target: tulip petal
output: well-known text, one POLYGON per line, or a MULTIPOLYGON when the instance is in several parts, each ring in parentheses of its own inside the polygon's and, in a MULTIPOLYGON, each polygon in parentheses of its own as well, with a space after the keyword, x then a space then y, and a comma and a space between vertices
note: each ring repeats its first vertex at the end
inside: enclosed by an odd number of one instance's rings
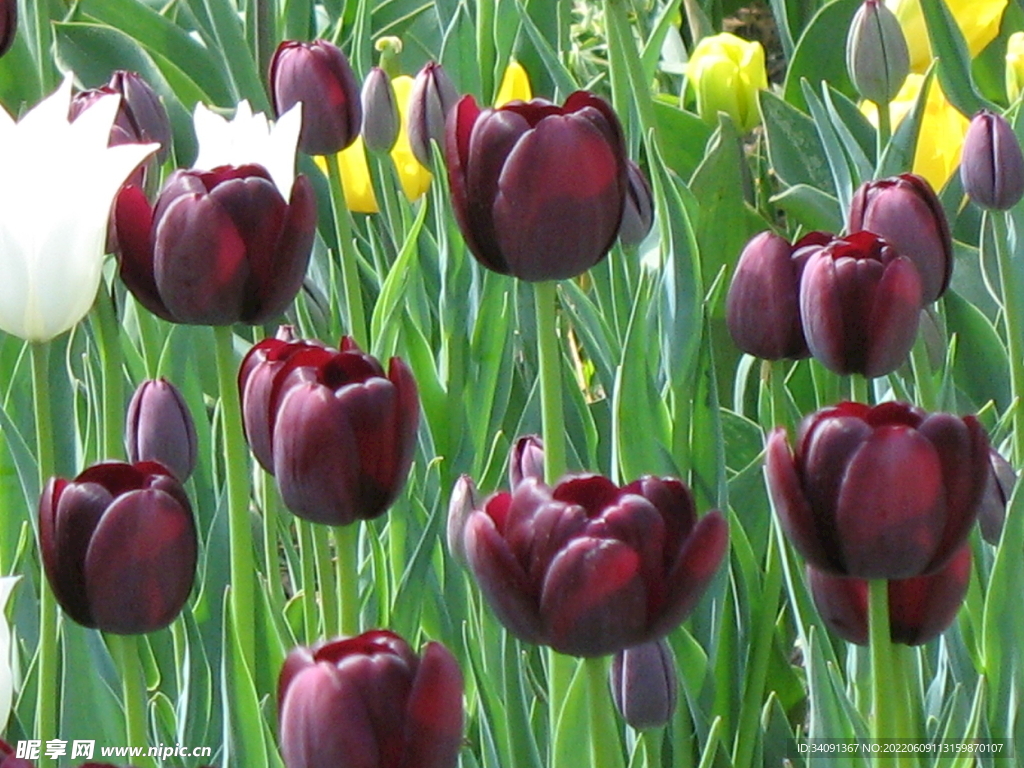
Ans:
POLYGON ((294 179, 291 194, 282 229, 270 263, 252 265, 257 283, 252 287, 257 296, 256 309, 251 316, 242 320, 257 324, 270 320, 285 311, 300 289, 308 268, 316 232, 317 208, 315 194, 310 180, 304 175, 294 179))
POLYGON ((120 277, 136 299, 147 309, 163 319, 173 322, 173 318, 160 297, 154 275, 152 231, 153 212, 143 191, 137 187, 128 185, 116 197, 114 217, 117 243, 120 254, 120 277))
MULTIPOLYGON (((835 575, 807 566, 807 580, 815 605, 822 620, 830 630, 846 641, 863 646, 868 644, 868 583, 866 579, 835 575)), ((899 583, 893 580, 890 584, 890 596, 892 593, 892 584, 899 583)), ((890 614, 893 609, 890 603, 890 614)))
POLYGON ((932 574, 904 580, 889 581, 889 601, 891 636, 893 641, 909 645, 919 645, 929 642, 951 625, 960 609, 967 591, 971 572, 971 547, 965 543, 954 555, 944 567, 932 574))
POLYGON ((923 302, 920 276, 913 262, 901 255, 887 264, 874 292, 868 323, 868 340, 864 376, 877 377, 893 371, 903 363, 915 341, 923 302))
POLYGON ((445 647, 432 641, 425 647, 407 703, 404 758, 401 765, 422 768, 449 768, 457 763, 462 740, 463 724, 463 707, 462 702, 463 680, 461 671, 454 657, 445 647))
POLYGON ((41 503, 40 533, 48 579, 58 601, 75 621, 89 627, 97 626, 86 591, 84 572, 88 544, 99 521, 113 497, 103 486, 93 482, 75 483, 68 484, 64 481, 51 481, 41 503), (57 505, 53 505, 53 498, 59 498, 57 505))

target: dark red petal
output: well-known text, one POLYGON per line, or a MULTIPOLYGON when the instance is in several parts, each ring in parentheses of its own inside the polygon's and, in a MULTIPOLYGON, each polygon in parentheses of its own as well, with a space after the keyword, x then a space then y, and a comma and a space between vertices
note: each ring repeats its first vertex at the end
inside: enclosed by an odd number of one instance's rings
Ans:
POLYGON ((904 580, 889 581, 890 632, 893 641, 909 645, 921 645, 935 638, 951 625, 960 609, 967 591, 971 572, 971 547, 965 543, 954 555, 943 568, 932 574, 904 580))
POLYGON ((404 759, 401 765, 422 768, 449 768, 457 763, 462 740, 463 724, 463 706, 462 702, 463 684, 462 673, 454 657, 445 647, 432 641, 425 648, 406 707, 406 725, 404 759))
POLYGON ((831 370, 842 373, 850 372, 853 368, 848 360, 843 314, 844 309, 837 278, 835 261, 826 253, 820 252, 809 258, 804 270, 800 285, 800 314, 807 344, 814 357, 831 370))
POLYGON ((907 258, 900 256, 888 264, 875 290, 869 316, 869 338, 864 375, 870 377, 876 377, 892 372, 904 362, 915 341, 922 307, 922 292, 920 276, 914 264, 907 258))
POLYGON ((48 573, 54 593, 61 605, 73 619, 84 626, 95 627, 97 623, 86 588, 85 565, 89 546, 95 531, 106 510, 113 500, 113 496, 101 485, 93 482, 73 482, 64 486, 53 516, 51 555, 53 571, 48 573))
POLYGON ((126 186, 119 193, 115 201, 114 222, 120 258, 120 277, 136 299, 147 309, 165 320, 173 320, 160 296, 154 276, 154 257, 152 237, 153 212, 142 190, 133 186, 126 186))
MULTIPOLYGON (((845 640, 858 645, 867 645, 869 639, 868 616, 868 582, 863 579, 836 575, 828 573, 807 565, 807 581, 816 607, 825 625, 833 632, 845 640)), ((890 582, 890 596, 891 585, 898 582, 890 582)))

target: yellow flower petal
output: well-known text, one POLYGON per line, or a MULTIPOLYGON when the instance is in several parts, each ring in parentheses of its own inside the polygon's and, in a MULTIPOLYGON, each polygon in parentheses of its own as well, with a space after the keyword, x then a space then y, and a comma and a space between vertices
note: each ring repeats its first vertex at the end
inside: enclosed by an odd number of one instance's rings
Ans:
POLYGON ((523 101, 529 101, 532 97, 532 91, 528 76, 524 68, 516 61, 512 59, 507 66, 495 100, 495 107, 499 107, 516 100, 523 101))
POLYGON ((396 167, 404 193, 410 201, 414 202, 423 196, 429 188, 432 175, 413 155, 406 128, 406 117, 408 110, 408 103, 414 80, 411 76, 401 75, 392 80, 401 117, 399 135, 391 154, 392 159, 396 167))
POLYGON ((1008 40, 1006 59, 1006 83, 1007 97, 1011 103, 1017 100, 1024 88, 1024 31, 1011 34, 1008 40))
MULTIPOLYGON (((1008 0, 945 0, 967 43, 971 57, 977 56, 998 34, 1002 16, 1008 0)), ((933 59, 925 22, 919 0, 886 0, 886 4, 896 15, 907 38, 912 72, 924 73, 933 59)))
POLYGON ((717 124, 719 111, 726 112, 742 131, 748 131, 760 122, 757 106, 757 91, 768 87, 764 50, 759 42, 745 40, 729 33, 702 38, 692 53, 687 66, 687 76, 697 96, 697 110, 702 119, 709 124, 717 124))

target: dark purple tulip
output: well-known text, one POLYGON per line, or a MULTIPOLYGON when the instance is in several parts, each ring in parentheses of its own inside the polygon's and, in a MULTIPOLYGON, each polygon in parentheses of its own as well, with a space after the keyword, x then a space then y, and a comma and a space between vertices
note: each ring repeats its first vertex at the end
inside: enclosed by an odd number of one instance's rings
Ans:
POLYGON ((974 416, 958 417, 943 413, 930 414, 905 403, 888 402, 874 407, 848 402, 810 414, 803 422, 792 454, 783 428, 776 429, 769 438, 766 458, 768 485, 781 525, 798 551, 812 566, 830 573, 868 579, 901 579, 932 573, 944 566, 964 541, 976 519, 989 468, 988 440, 974 416))
POLYGON ((983 110, 974 116, 965 135, 961 156, 960 173, 965 192, 979 206, 986 209, 1009 210, 1024 196, 1024 156, 1015 133, 1005 118, 997 114, 983 110))
POLYGON ((386 72, 379 67, 372 67, 364 82, 361 94, 363 114, 362 134, 365 146, 370 152, 389 153, 397 140, 401 124, 401 119, 394 89, 386 72))
POLYGON ((805 266, 800 286, 800 309, 805 337, 812 355, 829 369, 841 374, 859 373, 867 377, 876 377, 892 372, 905 360, 915 340, 922 304, 921 278, 912 261, 899 253, 883 239, 870 232, 858 232, 833 241, 810 256, 805 266))
POLYGON ((408 106, 407 129, 411 150, 418 161, 427 168, 432 168, 432 150, 431 141, 436 141, 442 153, 447 159, 448 153, 445 142, 446 126, 449 116, 459 100, 459 95, 454 85, 442 66, 432 61, 426 64, 417 75, 410 92, 408 106))
POLYGON ((1007 506, 1017 481, 1017 475, 1013 468, 999 452, 994 449, 989 450, 990 467, 978 517, 981 534, 985 541, 994 546, 998 546, 1004 524, 1007 506))
POLYGON ((111 131, 109 146, 115 146, 128 143, 157 143, 161 145, 156 156, 160 162, 166 159, 170 150, 172 133, 169 118, 163 105, 156 93, 137 73, 120 70, 114 72, 107 84, 95 89, 86 90, 76 94, 72 100, 69 110, 69 119, 73 120, 98 99, 107 95, 117 95, 122 98, 111 131))
POLYGON ((645 477, 621 489, 600 475, 567 476, 553 488, 529 477, 512 491, 492 495, 467 521, 463 535, 468 564, 493 610, 511 633, 529 642, 548 645, 558 652, 587 657, 604 655, 661 638, 677 626, 693 608, 714 575, 727 548, 727 526, 720 512, 713 511, 698 520, 690 491, 680 480, 645 477))
POLYGON ((446 532, 449 551, 455 560, 461 564, 466 565, 466 557, 464 539, 464 528, 471 514, 479 505, 476 486, 470 475, 462 474, 457 480, 453 488, 449 504, 446 532))
POLYGON ((391 358, 387 377, 378 361, 345 337, 340 351, 314 347, 294 354, 277 375, 273 386, 279 388, 272 437, 274 475, 286 506, 299 517, 324 524, 343 525, 384 514, 404 486, 414 455, 420 410, 416 384, 406 364, 397 357, 391 358))
POLYGON ((326 155, 338 152, 352 144, 358 136, 362 121, 362 110, 359 85, 347 59, 340 49, 328 41, 320 39, 310 43, 295 41, 283 41, 276 50, 270 66, 269 77, 275 111, 278 117, 298 103, 302 102, 302 124, 298 145, 300 150, 311 155, 326 155))
POLYGON ((17 32, 18 22, 18 5, 17 0, 0 0, 0 56, 3 56, 10 48, 14 41, 17 32))
POLYGON ((285 768, 456 768, 463 732, 463 679, 457 661, 441 643, 427 642, 420 659, 400 636, 385 630, 374 630, 352 638, 334 640, 311 648, 299 647, 289 652, 278 681, 279 742, 285 768))
POLYGON ((635 729, 662 727, 670 721, 677 705, 678 685, 674 654, 668 642, 664 639, 625 649, 615 654, 610 670, 609 679, 614 703, 622 718, 635 729))
POLYGON ((627 160, 628 172, 628 184, 622 221, 619 232, 619 239, 624 246, 631 247, 639 245, 646 237, 653 225, 654 215, 654 202, 650 184, 640 167, 631 160, 627 160))
POLYGON ((508 475, 510 487, 513 489, 528 477, 533 477, 541 481, 544 481, 544 463, 545 457, 543 439, 538 435, 534 434, 519 437, 510 451, 508 465, 508 475))
POLYGON ((953 267, 953 253, 952 240, 946 215, 934 191, 928 182, 918 175, 908 173, 893 177, 864 183, 855 194, 850 208, 849 229, 854 232, 864 230, 873 232, 887 241, 902 255, 910 259, 917 268, 921 279, 923 303, 930 303, 939 298, 949 285, 953 267))
POLYGON ((484 267, 530 281, 562 279, 578 276, 604 258, 618 235, 628 187, 625 147, 618 119, 608 103, 589 93, 578 90, 560 107, 543 100, 514 101, 498 109, 480 110, 472 96, 463 97, 449 121, 447 132, 449 180, 454 211, 468 247, 484 267))
MULTIPOLYGON (((888 582, 890 637, 893 642, 909 645, 922 645, 935 638, 953 623, 966 594, 971 572, 971 552, 969 544, 963 544, 943 568, 931 574, 888 582)), ((862 579, 832 575, 808 566, 807 575, 812 595, 822 619, 830 629, 845 640, 860 645, 867 645, 869 640, 868 607, 868 582, 862 579)))
POLYGON ((292 303, 306 273, 316 228, 316 202, 312 186, 305 176, 296 177, 288 204, 261 165, 247 165, 238 167, 221 167, 211 171, 179 170, 172 173, 152 208, 139 188, 130 185, 121 191, 115 203, 115 225, 121 260, 120 275, 130 291, 150 311, 171 322, 202 325, 261 324, 281 314, 292 303))
POLYGON ((161 465, 147 461, 134 465, 114 462, 92 465, 72 481, 53 477, 47 484, 39 503, 39 528, 40 546, 45 572, 57 600, 72 619, 85 626, 119 634, 147 633, 165 627, 178 615, 188 596, 194 580, 197 555, 196 531, 189 501, 179 482, 161 465))
POLYGON ((136 390, 129 404, 125 430, 127 453, 131 463, 156 461, 169 469, 183 483, 192 473, 196 462, 197 440, 193 418, 181 394, 174 385, 162 379, 144 381, 136 390))
POLYGON ((833 239, 825 232, 811 232, 792 245, 783 238, 771 232, 763 232, 751 239, 742 251, 728 292, 726 306, 727 326, 734 343, 744 352, 766 360, 799 359, 809 356, 800 316, 799 290, 801 277, 808 257, 833 239))
POLYGON ((17 757, 15 749, 0 738, 0 768, 35 768, 34 764, 30 761, 26 759, 17 757))

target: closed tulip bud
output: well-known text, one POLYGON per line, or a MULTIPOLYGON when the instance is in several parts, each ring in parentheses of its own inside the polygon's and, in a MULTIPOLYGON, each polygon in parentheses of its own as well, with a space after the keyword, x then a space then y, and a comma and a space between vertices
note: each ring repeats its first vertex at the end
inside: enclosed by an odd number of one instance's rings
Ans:
POLYGON ((650 185, 645 175, 638 165, 631 160, 627 160, 628 183, 622 220, 619 232, 619 240, 626 247, 638 246, 646 237, 653 225, 654 213, 654 202, 650 185))
POLYGON ((989 449, 990 469, 987 478, 978 518, 981 534, 985 541, 994 546, 998 545, 1004 525, 1007 505, 1011 497, 1017 481, 1017 475, 1013 468, 999 452, 994 449, 989 449))
POLYGON ((909 53, 906 38, 894 13, 879 0, 865 0, 854 16, 846 42, 847 68, 851 79, 862 97, 879 104, 887 104, 894 99, 910 71, 909 53))
POLYGON ((698 520, 690 491, 680 480, 645 477, 620 489, 601 475, 568 476, 552 488, 533 478, 527 478, 512 491, 496 494, 470 515, 464 530, 464 544, 469 567, 498 618, 514 635, 528 642, 547 645, 561 653, 586 657, 601 656, 662 638, 688 616, 718 569, 727 547, 727 526, 720 512, 713 511, 698 520))
POLYGON ((310 43, 295 41, 283 41, 277 49, 271 62, 269 76, 275 111, 279 117, 298 103, 302 103, 302 126, 299 139, 299 148, 309 155, 324 155, 337 152, 352 144, 359 132, 362 121, 362 110, 358 83, 347 59, 340 49, 328 41, 320 39, 310 43))
POLYGON ((725 112, 744 133, 760 123, 758 107, 758 91, 768 87, 764 50, 760 42, 744 40, 728 32, 703 38, 693 51, 687 65, 686 75, 696 94, 698 115, 708 124, 717 125, 719 112, 725 112))
POLYGON ((466 556, 464 544, 464 529, 469 516, 478 505, 477 490, 474 482, 470 476, 462 474, 457 480, 453 488, 449 504, 447 523, 447 540, 449 551, 455 560, 464 565, 466 561, 466 556))
POLYGON ((449 115, 459 100, 459 95, 453 83, 441 65, 432 61, 426 64, 416 76, 409 98, 407 125, 408 138, 413 155, 426 168, 432 167, 432 151, 431 142, 437 142, 440 150, 447 160, 449 150, 446 146, 446 126, 449 115))
POLYGON ((741 253, 727 296, 726 305, 727 326, 734 342, 741 351, 768 360, 799 359, 810 356, 801 322, 799 295, 801 278, 808 257, 830 241, 833 237, 823 232, 811 232, 793 245, 772 232, 763 232, 750 240, 741 253))
POLYGON ((161 163, 168 157, 172 138, 170 122, 166 111, 158 96, 144 79, 136 73, 118 70, 113 73, 109 82, 100 88, 80 92, 73 98, 69 111, 69 119, 73 120, 100 98, 107 95, 117 95, 121 97, 108 145, 115 146, 128 143, 158 143, 159 147, 155 157, 161 163))
MULTIPOLYGON (((891 642, 912 646, 925 644, 939 635, 952 624, 966 595, 971 573, 971 552, 969 544, 964 544, 945 566, 932 574, 888 581, 888 605, 891 642)), ((863 579, 832 575, 808 566, 807 576, 812 596, 824 623, 835 633, 852 644, 867 645, 869 640, 868 609, 868 582, 863 579)))
POLYGON ((608 103, 581 90, 569 96, 562 108, 542 100, 513 102, 501 108, 480 110, 472 96, 461 99, 447 128, 448 170, 453 208, 465 241, 478 261, 489 269, 530 281, 565 279, 581 274, 604 258, 619 232, 628 186, 625 147, 619 122, 608 103))
POLYGON ((921 278, 912 261, 901 255, 884 240, 869 232, 858 232, 833 241, 810 256, 804 269, 800 289, 800 307, 805 337, 812 355, 831 370, 841 374, 858 373, 868 377, 880 376, 895 370, 905 359, 915 341, 922 304, 921 278))
POLYGON ((932 187, 923 177, 910 173, 884 179, 865 182, 856 192, 852 201, 849 216, 849 229, 854 232, 865 230, 875 233, 893 246, 898 253, 910 259, 917 268, 922 284, 922 300, 927 304, 937 300, 948 287, 953 267, 953 251, 951 234, 945 213, 932 187))
POLYGON ((510 487, 513 489, 529 476, 544 481, 544 463, 545 459, 543 439, 538 435, 533 434, 518 438, 509 454, 508 475, 510 487))
POLYGON ((178 615, 192 589, 197 557, 196 531, 189 501, 179 482, 161 465, 145 461, 135 465, 113 462, 93 465, 71 481, 53 477, 47 484, 39 503, 39 528, 40 548, 46 575, 57 600, 70 617, 80 624, 116 634, 148 633, 167 626, 178 615))
POLYGON ((334 640, 311 648, 299 647, 289 652, 278 681, 279 743, 285 768, 456 768, 463 732, 463 679, 457 661, 442 644, 428 642, 419 658, 400 636, 385 630, 374 630, 352 638, 334 640))
POLYGON ((1007 41, 1007 46, 1005 74, 1007 97, 1011 104, 1017 101, 1024 87, 1024 31, 1019 31, 1011 34, 1007 41))
POLYGON ((366 148, 372 152, 389 153, 397 141, 400 125, 400 116, 396 98, 390 79, 382 68, 373 67, 363 83, 362 96, 363 120, 362 135, 366 148))
POLYGON ((18 5, 17 0, 0 0, 0 56, 3 56, 10 48, 14 41, 17 30, 18 22, 18 5))
POLYGON ((259 325, 278 316, 289 306, 301 286, 309 262, 316 226, 316 203, 312 186, 305 176, 296 177, 287 203, 263 166, 247 165, 239 167, 223 166, 210 171, 180 170, 171 175, 152 207, 138 188, 127 186, 118 197, 115 209, 116 234, 121 256, 120 274, 126 285, 143 306, 168 321, 186 324, 223 325, 239 322, 259 325))
POLYGON ((946 565, 966 538, 977 517, 989 469, 988 440, 974 416, 960 418, 944 413, 929 414, 905 403, 888 402, 874 407, 848 402, 813 413, 802 422, 792 453, 784 429, 775 429, 767 444, 766 471, 770 493, 783 530, 810 565, 830 573, 868 579, 901 579, 932 573, 946 565))
POLYGON ((965 135, 961 157, 960 174, 964 189, 973 202, 983 208, 993 210, 1009 210, 1024 196, 1024 157, 1017 137, 1005 117, 983 110, 974 116, 965 135))
POLYGON ((655 728, 665 726, 671 719, 676 709, 678 694, 678 684, 674 653, 666 639, 655 641, 619 651, 613 658, 609 678, 614 703, 622 718, 635 729, 655 728))
POLYGON ((4 741, 0 739, 0 768, 35 768, 34 764, 30 761, 26 759, 17 757, 14 749, 4 741))
POLYGON ((147 462, 157 462, 169 469, 183 484, 191 474, 196 463, 197 440, 193 418, 181 394, 175 386, 163 379, 145 381, 136 390, 129 404, 125 431, 127 452, 130 463, 147 462))
POLYGON ((416 384, 406 364, 397 357, 391 359, 387 376, 378 361, 345 338, 340 351, 316 347, 294 354, 273 380, 279 397, 273 416, 272 450, 274 472, 284 503, 296 515, 309 521, 340 526, 384 514, 404 486, 414 455, 420 410, 416 384))

